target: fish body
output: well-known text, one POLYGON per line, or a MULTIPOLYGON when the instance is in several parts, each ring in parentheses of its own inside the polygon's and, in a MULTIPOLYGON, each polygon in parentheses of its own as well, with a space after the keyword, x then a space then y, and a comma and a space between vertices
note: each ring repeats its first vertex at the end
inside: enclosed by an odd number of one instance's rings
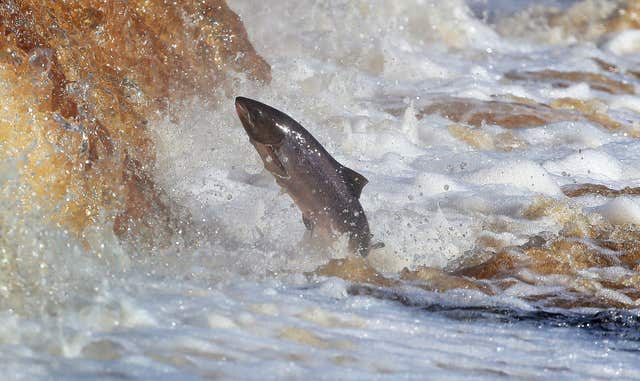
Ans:
POLYGON ((275 178, 277 183, 293 200, 301 212, 304 224, 315 235, 334 240, 345 234, 349 236, 349 250, 364 256, 369 253, 371 235, 367 219, 359 200, 362 189, 368 182, 365 177, 337 162, 313 136, 301 125, 283 112, 257 101, 239 96, 235 102, 237 113, 250 140, 262 159, 265 167, 275 178))

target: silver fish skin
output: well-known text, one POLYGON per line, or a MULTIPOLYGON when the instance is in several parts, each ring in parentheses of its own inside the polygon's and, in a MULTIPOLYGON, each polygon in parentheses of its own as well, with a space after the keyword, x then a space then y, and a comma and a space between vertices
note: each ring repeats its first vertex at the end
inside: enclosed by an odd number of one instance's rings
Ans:
POLYGON ((235 104, 237 113, 250 141, 261 157, 265 167, 274 177, 277 183, 293 200, 302 213, 304 225, 314 234, 331 241, 337 239, 344 234, 348 235, 350 251, 365 256, 369 253, 371 236, 368 221, 359 200, 362 189, 368 182, 365 177, 337 162, 313 136, 301 125, 285 113, 260 102, 245 97, 236 97, 235 104))

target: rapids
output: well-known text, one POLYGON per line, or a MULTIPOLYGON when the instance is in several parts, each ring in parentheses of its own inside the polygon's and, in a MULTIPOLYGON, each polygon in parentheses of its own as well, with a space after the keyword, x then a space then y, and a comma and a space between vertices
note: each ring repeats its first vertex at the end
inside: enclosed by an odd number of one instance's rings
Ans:
MULTIPOLYGON (((38 64, 57 66, 47 47, 34 56, 3 54, 0 165, 0 357, 6 379, 318 380, 519 379, 640 379, 640 97, 640 38, 637 1, 388 0, 280 1, 233 0, 227 5, 239 15, 253 48, 231 52, 201 45, 224 34, 226 43, 244 35, 241 28, 230 31, 215 23, 202 38, 203 19, 192 18, 177 44, 151 60, 145 43, 113 45, 129 52, 121 65, 135 63, 131 73, 105 70, 83 80, 84 66, 70 96, 85 99, 77 117, 43 110, 37 98, 49 85, 38 64), (376 242, 385 242, 364 260, 347 256, 343 242, 324 250, 304 244, 301 214, 264 169, 237 118, 232 100, 237 94, 259 100, 288 113, 312 133, 338 161, 369 178, 360 198, 376 242), (156 72, 179 84, 169 89, 142 72, 164 56, 178 71, 156 72), (104 118, 110 138, 83 134, 84 113, 104 118), (13 127, 43 124, 42 135, 31 135, 13 127), (24 60, 27 69, 15 72, 5 69, 11 60, 24 60), (99 179, 86 175, 85 166, 94 160, 99 179), (209 62, 216 62, 215 74, 201 81, 209 62), (59 137, 49 123, 55 122, 69 132, 59 137), (122 115, 108 113, 121 98, 122 115), (141 226, 130 218, 150 215, 141 226), (210 61, 194 59, 202 48, 210 61), (33 92, 15 93, 16 83, 33 92), (41 146, 49 144, 53 153, 42 154, 41 146), (45 172, 42 162, 58 170, 45 172), (67 161, 77 153, 82 161, 67 161)), ((158 33, 159 47, 172 32, 150 27, 140 38, 158 33)), ((112 16, 91 14, 86 23, 98 25, 112 16)), ((183 23, 191 7, 170 16, 183 23)), ((82 62, 60 54, 58 62, 82 62)), ((106 22, 102 34, 119 24, 106 22)))

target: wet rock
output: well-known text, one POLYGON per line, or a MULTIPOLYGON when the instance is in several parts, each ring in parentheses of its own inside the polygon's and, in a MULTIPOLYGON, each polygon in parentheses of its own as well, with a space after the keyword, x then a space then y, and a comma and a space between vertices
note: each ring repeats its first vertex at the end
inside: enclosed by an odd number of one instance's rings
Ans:
POLYGON ((617 8, 609 18, 605 28, 609 32, 613 32, 632 29, 640 29, 640 2, 633 0, 629 0, 625 6, 617 8))
POLYGON ((477 279, 495 279, 509 276, 517 266, 517 260, 513 255, 506 251, 502 250, 494 255, 494 256, 487 261, 481 264, 456 271, 456 274, 477 279))
POLYGON ((400 275, 403 280, 412 282, 416 284, 420 287, 428 290, 442 292, 454 289, 469 289, 479 291, 489 295, 493 295, 491 288, 487 285, 476 280, 455 274, 449 274, 439 269, 425 267, 421 267, 415 270, 404 269, 400 275))
POLYGON ((504 128, 511 129, 539 126, 561 121, 580 120, 580 115, 576 113, 555 110, 546 105, 535 103, 522 103, 503 101, 485 101, 468 98, 441 97, 429 101, 418 113, 419 118, 432 114, 438 114, 457 123, 462 123, 478 127, 484 124, 491 124, 500 126, 504 128))
POLYGON ((155 161, 155 145, 148 126, 161 115, 171 114, 171 103, 194 95, 213 100, 212 89, 226 87, 232 72, 241 72, 256 80, 269 81, 270 67, 254 50, 239 19, 222 0, 191 1, 168 3, 159 0, 119 2, 88 1, 40 2, 29 0, 6 0, 0 6, 0 90, 3 96, 3 106, 0 110, 0 156, 2 161, 14 163, 20 178, 15 203, 30 211, 35 210, 47 220, 81 237, 85 228, 101 224, 114 225, 115 232, 122 237, 142 237, 151 247, 164 242, 172 229, 173 207, 153 181, 151 174, 155 161))
POLYGON ((598 195, 608 197, 615 197, 623 195, 640 195, 640 187, 625 187, 621 189, 613 189, 601 184, 594 184, 586 183, 584 184, 570 184, 562 186, 561 188, 564 194, 569 197, 580 197, 586 195, 598 195))
POLYGON ((631 136, 640 137, 638 131, 613 119, 607 114, 608 106, 602 102, 595 100, 581 100, 570 98, 560 98, 551 103, 551 107, 558 109, 579 111, 590 121, 599 125, 609 130, 619 130, 624 128, 631 136))
POLYGON ((577 41, 596 41, 608 33, 634 28, 634 11, 637 7, 637 1, 622 1, 618 0, 606 1, 580 0, 572 3, 570 7, 563 9, 563 7, 542 5, 534 3, 529 7, 511 16, 498 20, 497 27, 498 32, 504 36, 516 37, 535 40, 539 42, 546 42, 568 44, 577 41))
POLYGON ((313 272, 313 275, 338 277, 350 282, 359 283, 366 283, 381 286, 391 286, 397 284, 398 281, 385 277, 374 269, 365 258, 358 256, 351 256, 344 259, 335 259, 320 267, 313 272))
POLYGON ((577 71, 559 71, 546 69, 538 71, 526 71, 520 72, 516 71, 512 71, 505 74, 505 78, 511 80, 518 81, 549 82, 553 87, 560 88, 566 88, 572 85, 580 83, 586 83, 594 90, 600 91, 612 94, 635 94, 634 86, 630 84, 612 79, 602 74, 577 71))
POLYGON ((449 132, 454 136, 475 148, 483 150, 494 150, 506 152, 525 147, 526 143, 518 138, 510 132, 496 134, 492 134, 480 128, 466 128, 460 125, 452 125, 448 127, 449 132))
MULTIPOLYGON (((528 128, 569 121, 591 122, 610 130, 622 130, 637 138, 640 134, 633 126, 626 126, 608 115, 609 107, 603 102, 596 99, 588 100, 582 100, 571 98, 558 98, 549 105, 540 103, 527 99, 512 97, 514 101, 502 100, 492 100, 488 101, 469 98, 462 98, 441 96, 422 101, 422 105, 414 106, 417 111, 415 116, 420 119, 433 114, 442 116, 456 123, 480 128, 486 125, 496 125, 506 129, 528 128)), ((512 134, 507 133, 492 135, 485 131, 477 129, 466 129, 461 126, 453 125, 448 128, 452 134, 475 148, 508 151, 522 147, 526 144, 512 134)), ((542 74, 540 78, 532 72, 529 79, 529 74, 517 73, 509 73, 506 77, 516 80, 547 81, 552 79, 542 74)), ((397 116, 405 110, 401 107, 393 106, 385 110, 390 113, 397 116)), ((585 78, 577 75, 574 80, 580 81, 585 78)))
MULTIPOLYGON (((553 286, 563 289, 562 293, 552 292, 547 294, 529 295, 524 297, 541 305, 566 308, 595 307, 637 308, 640 261, 640 253, 637 243, 640 239, 640 227, 633 224, 612 224, 596 213, 589 215, 561 201, 550 199, 540 199, 535 202, 522 214, 526 218, 552 218, 562 225, 562 229, 556 233, 547 232, 544 236, 534 236, 525 244, 501 250, 483 263, 456 271, 454 274, 472 278, 488 280, 491 285, 504 290, 522 284, 548 287, 553 286)), ((576 192, 591 191, 590 187, 580 187, 576 192)), ((596 187, 594 189, 607 193, 616 191, 596 187)))

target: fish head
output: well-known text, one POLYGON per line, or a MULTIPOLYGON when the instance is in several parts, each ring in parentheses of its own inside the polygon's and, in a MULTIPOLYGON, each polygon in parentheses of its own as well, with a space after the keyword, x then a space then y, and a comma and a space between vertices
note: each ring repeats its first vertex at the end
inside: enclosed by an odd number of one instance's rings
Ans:
POLYGON ((235 105, 237 113, 246 132, 254 144, 257 143, 265 145, 276 146, 281 145, 289 131, 287 122, 288 116, 280 111, 257 101, 247 98, 241 97, 237 97, 235 101, 235 105))
POLYGON ((245 130, 249 137, 251 142, 259 154, 263 161, 265 168, 281 181, 290 179, 290 174, 287 168, 288 160, 282 151, 287 149, 287 138, 290 136, 292 123, 296 123, 289 116, 274 108, 254 100, 242 97, 236 97, 235 104, 237 113, 245 130))

